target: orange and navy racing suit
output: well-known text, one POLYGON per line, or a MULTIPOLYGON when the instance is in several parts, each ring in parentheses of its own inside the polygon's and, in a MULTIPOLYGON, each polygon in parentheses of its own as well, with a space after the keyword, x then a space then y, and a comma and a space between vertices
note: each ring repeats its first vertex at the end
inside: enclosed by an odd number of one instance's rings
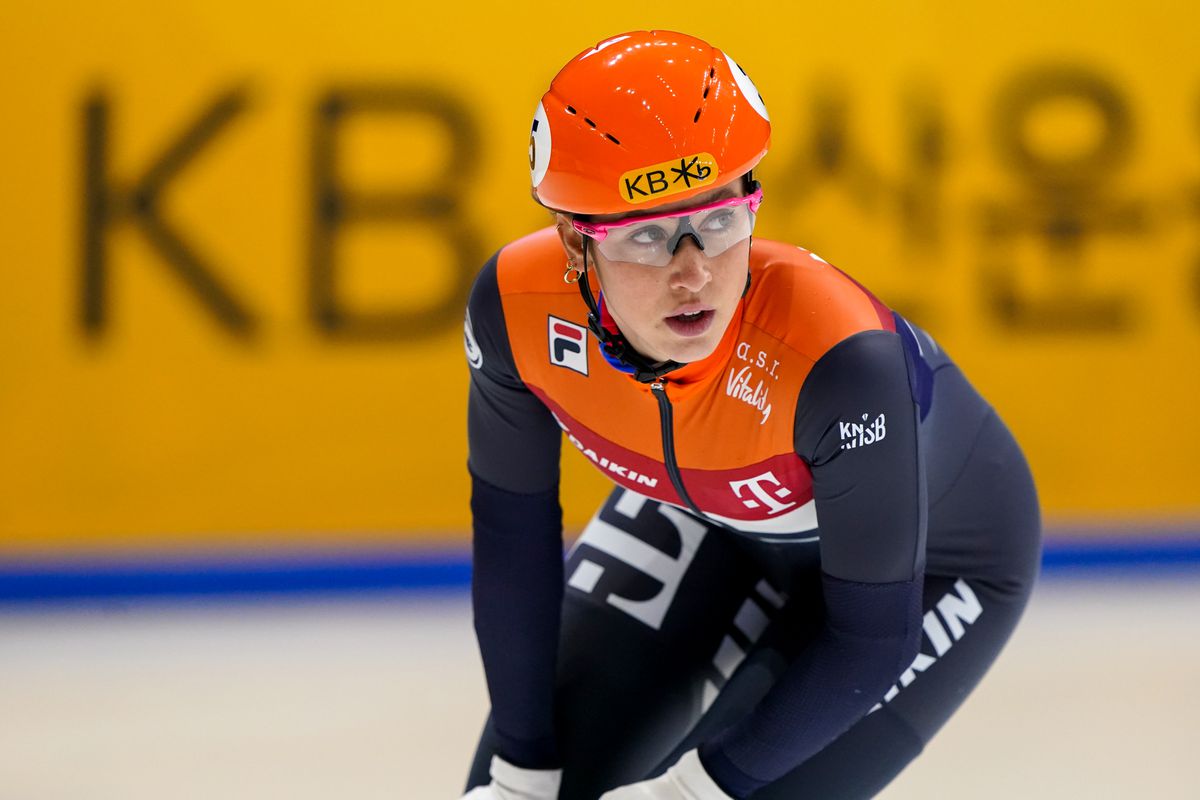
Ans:
POLYGON ((480 272, 469 302, 464 335, 471 375, 468 421, 474 528, 473 608, 492 707, 468 783, 485 784, 491 754, 529 768, 564 768, 561 798, 588 798, 662 772, 691 747, 720 786, 734 798, 868 797, 915 757, 990 667, 1024 608, 1039 566, 1040 522, 1035 489, 1023 456, 1005 426, 934 340, 832 265, 798 247, 756 238, 751 246, 749 287, 712 355, 644 383, 607 357, 587 327, 587 308, 562 277, 563 251, 553 228, 504 246, 480 272), (564 440, 617 485, 564 561, 559 488, 560 451, 564 440))

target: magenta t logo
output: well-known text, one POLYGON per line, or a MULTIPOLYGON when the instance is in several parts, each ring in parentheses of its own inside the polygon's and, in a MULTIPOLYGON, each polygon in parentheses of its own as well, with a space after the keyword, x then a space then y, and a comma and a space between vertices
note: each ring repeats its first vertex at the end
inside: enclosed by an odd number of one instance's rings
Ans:
POLYGON ((754 509, 766 506, 768 510, 768 515, 778 514, 797 505, 795 501, 787 502, 780 502, 791 495, 791 491, 782 485, 772 472, 768 472, 746 480, 729 482, 730 487, 734 493, 743 503, 747 508, 754 509), (775 488, 769 488, 763 484, 771 484, 775 488), (750 497, 745 496, 748 490, 750 497))

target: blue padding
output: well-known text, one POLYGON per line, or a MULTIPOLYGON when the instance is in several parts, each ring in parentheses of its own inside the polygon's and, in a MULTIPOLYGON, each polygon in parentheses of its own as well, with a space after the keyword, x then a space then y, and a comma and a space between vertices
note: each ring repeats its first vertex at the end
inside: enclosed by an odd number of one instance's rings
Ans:
POLYGON ((1043 572, 1052 572, 1101 569, 1108 570, 1172 568, 1200 568, 1200 537, 1182 539, 1048 540, 1045 545, 1042 560, 1043 572))
MULTIPOLYGON (((373 554, 275 554, 270 557, 146 557, 138 559, 44 560, 0 561, 0 602, 23 602, 62 599, 160 597, 215 597, 243 594, 298 594, 315 592, 465 590, 470 586, 470 552, 465 548, 434 552, 397 549, 373 554)), ((1046 577, 1062 574, 1132 572, 1147 574, 1200 569, 1200 535, 1166 539, 1048 538, 1041 563, 1046 577)))
POLYGON ((470 583, 470 561, 465 549, 432 554, 398 550, 367 557, 360 555, 291 556, 282 554, 271 557, 220 560, 212 556, 190 559, 167 558, 138 560, 48 561, 0 562, 0 602, 40 601, 53 599, 176 596, 206 596, 271 593, 299 593, 329 591, 463 589, 470 583))

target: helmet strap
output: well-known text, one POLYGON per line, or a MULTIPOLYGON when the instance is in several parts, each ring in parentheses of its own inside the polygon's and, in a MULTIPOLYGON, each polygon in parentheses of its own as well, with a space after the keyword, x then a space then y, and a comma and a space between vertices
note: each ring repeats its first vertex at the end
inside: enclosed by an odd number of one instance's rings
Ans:
POLYGON ((582 239, 582 266, 580 278, 576 282, 583 300, 589 311, 588 318, 588 327, 597 338, 607 355, 630 368, 635 379, 642 383, 651 383, 657 381, 664 375, 685 365, 671 360, 659 362, 652 361, 636 351, 620 331, 609 331, 602 323, 601 312, 589 285, 588 262, 588 239, 585 235, 582 239))

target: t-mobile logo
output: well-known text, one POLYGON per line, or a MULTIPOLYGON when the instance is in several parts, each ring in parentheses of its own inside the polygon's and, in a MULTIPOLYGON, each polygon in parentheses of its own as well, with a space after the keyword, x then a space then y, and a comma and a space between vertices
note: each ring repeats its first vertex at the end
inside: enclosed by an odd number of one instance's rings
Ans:
POLYGON ((792 494, 791 490, 782 485, 773 472, 769 472, 741 481, 733 481, 729 484, 733 492, 743 503, 748 509, 757 509, 763 506, 767 507, 769 516, 778 514, 797 505, 795 501, 787 502, 780 502, 792 494), (763 484, 772 484, 775 488, 769 489, 763 484), (750 497, 747 497, 744 490, 748 490, 750 497))

